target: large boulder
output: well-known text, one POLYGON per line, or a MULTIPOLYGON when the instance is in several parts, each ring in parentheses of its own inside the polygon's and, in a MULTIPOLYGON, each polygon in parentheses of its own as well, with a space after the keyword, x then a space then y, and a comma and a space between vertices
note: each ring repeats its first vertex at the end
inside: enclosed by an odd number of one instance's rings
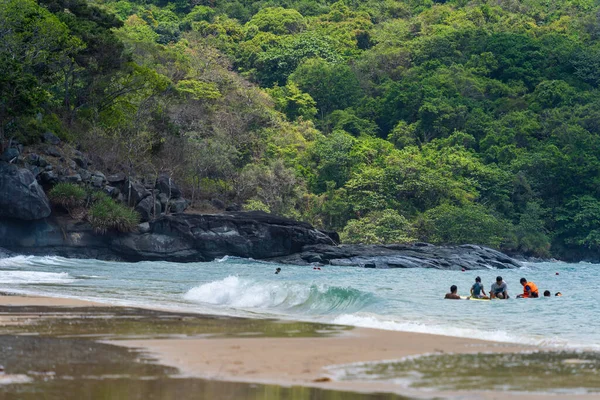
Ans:
POLYGON ((3 161, 9 162, 13 162, 18 159, 18 158, 20 154, 19 150, 16 148, 9 148, 4 151, 4 153, 0 156, 0 160, 3 161))
POLYGON ((194 215, 186 214, 163 216, 149 223, 151 228, 147 233, 116 236, 112 239, 111 249, 127 259, 134 260, 207 261, 227 255, 259 259, 288 255, 299 251, 305 246, 311 244, 334 244, 331 239, 308 224, 260 212, 194 215))
POLYGON ((124 185, 123 189, 123 193, 126 199, 130 196, 130 200, 129 201, 131 205, 137 205, 141 201, 147 197, 151 195, 151 192, 144 187, 144 185, 137 181, 127 180, 124 185))
POLYGON ((123 173, 115 173, 117 174, 110 175, 106 177, 107 181, 113 186, 125 182, 126 178, 125 174, 123 173))
POLYGON ((56 145, 60 144, 61 140, 53 133, 49 131, 48 131, 44 133, 42 138, 44 142, 54 145, 56 145))
POLYGON ((175 199, 168 202, 168 207, 170 212, 174 214, 178 214, 182 213, 186 210, 188 206, 188 202, 185 199, 181 198, 177 198, 179 199, 175 199))
POLYGON ((498 251, 478 245, 436 246, 424 243, 414 243, 416 244, 364 245, 308 245, 295 254, 271 259, 275 262, 299 265, 306 265, 316 263, 326 265, 350 266, 372 268, 424 268, 454 270, 499 269, 509 269, 522 267, 517 261, 498 251))
POLYGON ((162 208, 160 201, 158 199, 154 199, 152 196, 148 196, 138 203, 135 209, 140 215, 142 222, 146 222, 151 220, 153 215, 160 215, 162 208))
POLYGON ((36 180, 32 172, 27 169, 19 168, 12 164, 0 163, 0 217, 14 218, 24 220, 35 220, 45 218, 49 216, 51 212, 50 204, 43 190, 36 180))
POLYGON ((160 192, 165 194, 172 199, 177 199, 181 197, 181 192, 179 188, 175 184, 171 177, 167 175, 162 175, 158 177, 155 188, 159 190, 160 192))

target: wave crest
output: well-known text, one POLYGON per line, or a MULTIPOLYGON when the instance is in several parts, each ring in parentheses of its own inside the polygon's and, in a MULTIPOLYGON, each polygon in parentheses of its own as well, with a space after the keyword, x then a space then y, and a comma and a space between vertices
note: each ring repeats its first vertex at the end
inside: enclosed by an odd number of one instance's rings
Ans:
POLYGON ((207 283, 190 289, 184 296, 187 301, 238 308, 283 309, 293 312, 310 314, 319 313, 355 312, 362 309, 375 301, 374 296, 356 289, 314 284, 310 285, 290 282, 262 282, 246 279, 241 279, 236 276, 230 276, 224 279, 207 283))
POLYGON ((0 283, 5 284, 60 284, 71 283, 75 281, 68 273, 55 273, 31 271, 0 271, 0 283))

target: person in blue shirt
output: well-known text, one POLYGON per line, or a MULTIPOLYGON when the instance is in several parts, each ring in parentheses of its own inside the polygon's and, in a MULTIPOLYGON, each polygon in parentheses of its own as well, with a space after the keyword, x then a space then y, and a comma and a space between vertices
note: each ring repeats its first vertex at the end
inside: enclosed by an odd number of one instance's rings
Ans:
POLYGON ((479 276, 475 278, 475 282, 472 287, 471 290, 471 297, 473 298, 484 299, 488 299, 490 298, 486 296, 484 289, 484 287, 481 282, 481 278, 479 276))

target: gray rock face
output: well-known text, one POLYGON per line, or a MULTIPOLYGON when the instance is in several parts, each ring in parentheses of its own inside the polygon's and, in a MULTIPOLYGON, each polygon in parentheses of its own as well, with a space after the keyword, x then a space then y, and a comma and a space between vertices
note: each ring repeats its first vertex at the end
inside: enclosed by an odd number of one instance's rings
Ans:
POLYGON ((51 171, 46 171, 42 172, 41 177, 41 182, 44 184, 52 185, 57 183, 59 178, 58 177, 58 176, 54 171, 50 170, 51 171))
POLYGON ((170 212, 175 214, 182 213, 187 209, 188 204, 186 200, 182 198, 171 200, 168 203, 169 210, 170 212))
POLYGON ((124 173, 118 173, 116 174, 110 175, 106 177, 107 181, 111 184, 113 185, 125 182, 126 177, 124 173))
POLYGON ((58 150, 57 148, 52 146, 49 146, 44 149, 44 153, 47 155, 54 157, 60 158, 63 155, 58 150))
POLYGON ((75 151, 75 157, 74 155, 73 160, 77 165, 77 166, 83 169, 87 169, 89 165, 89 161, 88 160, 81 152, 77 151, 75 151))
POLYGON ((13 147, 5 150, 0 157, 1 162, 2 161, 8 162, 12 162, 14 161, 18 158, 20 154, 19 150, 13 147))
POLYGON ((90 180, 92 176, 90 172, 84 169, 80 169, 79 172, 80 177, 81 175, 82 180, 86 182, 90 180))
POLYGON ((103 183, 103 181, 102 177, 94 175, 94 176, 91 177, 91 182, 93 186, 97 188, 101 188, 103 183))
POLYGON ((129 190, 131 195, 130 202, 131 205, 137 205, 142 200, 147 197, 151 195, 151 192, 146 189, 142 184, 138 182, 132 181, 131 182, 127 181, 124 186, 123 191, 126 198, 129 196, 129 190))
POLYGON ((165 194, 172 199, 177 199, 181 197, 181 193, 180 189, 176 186, 174 182, 168 175, 162 175, 158 177, 155 188, 156 187, 160 192, 165 194))
POLYGON ((522 267, 518 262, 502 253, 485 247, 474 245, 450 246, 435 246, 421 243, 412 245, 342 245, 338 246, 322 245, 310 245, 303 248, 301 252, 291 255, 270 260, 281 263, 300 265, 306 265, 315 263, 329 265, 351 266, 373 268, 429 268, 453 270, 470 270, 491 268, 504 269, 522 267))
POLYGON ((168 201, 169 200, 167 195, 163 193, 160 193, 157 197, 161 204, 162 208, 162 209, 166 209, 166 208, 168 201))
POLYGON ((80 183, 82 180, 81 176, 78 174, 73 174, 71 175, 65 176, 64 179, 66 182, 73 183, 80 183))
POLYGON ((226 206, 224 202, 219 199, 212 199, 210 204, 218 210, 225 210, 226 206))
POLYGON ((37 182, 34 176, 28 169, 20 168, 10 164, 0 163, 0 217, 13 218, 24 220, 35 220, 45 218, 49 216, 51 212, 49 201, 43 190, 37 182))
POLYGON ((70 257, 76 257, 134 261, 149 260, 159 260, 184 262, 193 261, 210 261, 226 255, 262 259, 288 255, 299 251, 307 245, 332 244, 330 238, 307 224, 259 212, 205 215, 195 215, 183 214, 172 216, 163 216, 143 226, 143 233, 96 235, 88 224, 55 217, 43 221, 21 222, 0 219, 0 247, 24 254, 53 254, 70 257))
POLYGON ((140 215, 142 222, 150 221, 154 215, 158 216, 161 212, 162 208, 160 201, 158 199, 154 200, 152 196, 148 196, 138 203, 135 209, 140 215))
POLYGON ((53 145, 57 145, 62 141, 56 135, 49 131, 48 131, 43 134, 43 139, 44 141, 53 145))
POLYGON ((34 153, 29 153, 31 154, 28 154, 25 160, 28 163, 32 165, 39 166, 39 160, 40 156, 39 155, 34 153))

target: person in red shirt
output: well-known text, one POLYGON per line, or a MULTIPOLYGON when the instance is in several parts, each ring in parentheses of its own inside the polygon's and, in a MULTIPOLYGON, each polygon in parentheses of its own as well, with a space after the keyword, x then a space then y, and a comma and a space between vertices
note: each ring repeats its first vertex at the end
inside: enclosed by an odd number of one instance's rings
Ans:
POLYGON ((522 298, 538 298, 539 296, 539 291, 535 283, 527 281, 527 279, 525 278, 521 278, 520 281, 524 289, 524 291, 522 295, 517 296, 517 297, 522 298))

